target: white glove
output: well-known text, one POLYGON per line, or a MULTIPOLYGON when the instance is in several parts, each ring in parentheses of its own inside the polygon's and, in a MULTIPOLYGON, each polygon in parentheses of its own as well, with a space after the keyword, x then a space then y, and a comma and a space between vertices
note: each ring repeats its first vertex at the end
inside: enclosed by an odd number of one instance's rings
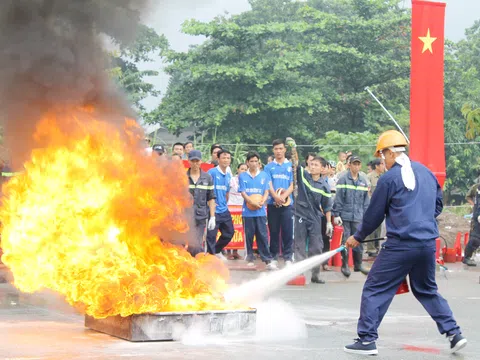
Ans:
POLYGON ((480 224, 480 214, 477 218, 477 220, 480 224))
POLYGON ((333 224, 331 222, 327 222, 326 227, 326 234, 328 237, 332 237, 333 233, 333 224))
POLYGON ((335 217, 334 221, 335 225, 340 226, 344 225, 343 224, 343 222, 341 218, 341 217, 335 217))
POLYGON ((215 217, 211 217, 208 222, 207 229, 210 231, 214 230, 216 225, 216 222, 215 217))

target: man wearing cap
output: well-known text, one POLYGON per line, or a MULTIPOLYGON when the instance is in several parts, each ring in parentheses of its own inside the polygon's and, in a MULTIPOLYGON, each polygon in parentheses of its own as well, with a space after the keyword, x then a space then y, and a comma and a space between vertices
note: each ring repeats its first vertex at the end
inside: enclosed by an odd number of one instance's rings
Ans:
MULTIPOLYGON (((333 208, 334 220, 335 225, 339 226, 343 226, 343 243, 345 243, 346 239, 356 232, 357 228, 362 220, 365 212, 370 202, 368 194, 368 182, 365 175, 360 174, 361 164, 360 158, 353 154, 350 158, 350 164, 349 169, 345 175, 338 180, 336 187, 336 195, 333 208)), ((361 246, 354 249, 352 253, 354 262, 354 272, 361 272, 366 275, 368 271, 363 265, 363 247, 361 246)), ((346 277, 350 277, 350 271, 348 265, 348 252, 342 252, 342 264, 341 271, 346 277)))
POLYGON ((436 239, 439 235, 436 219, 443 209, 441 188, 432 172, 422 164, 411 161, 405 153, 407 141, 403 135, 397 131, 391 130, 382 134, 379 138, 375 155, 384 159, 388 172, 380 177, 363 220, 354 235, 350 236, 346 243, 346 247, 355 248, 360 246, 362 241, 380 225, 386 216, 387 239, 371 269, 363 289, 359 321, 357 326, 358 338, 354 343, 344 348, 345 352, 368 355, 377 354, 376 341, 378 337, 378 328, 401 283, 409 276, 412 293, 427 311, 435 322, 441 334, 446 334, 450 343, 450 351, 454 353, 464 347, 467 342, 455 320, 447 301, 439 294, 435 279, 436 261, 436 239))
POLYGON ((157 155, 161 158, 163 159, 164 158, 165 150, 164 146, 160 144, 156 144, 152 146, 153 153, 151 154, 153 155, 157 155))
POLYGON ((189 190, 193 198, 193 205, 192 210, 195 223, 195 231, 194 238, 190 244, 188 244, 188 251, 194 256, 202 251, 202 242, 204 237, 205 229, 208 219, 208 230, 213 230, 215 227, 215 210, 216 206, 213 180, 211 176, 200 168, 201 162, 201 152, 197 150, 192 150, 189 154, 189 159, 190 169, 188 169, 187 174, 189 181, 189 190))

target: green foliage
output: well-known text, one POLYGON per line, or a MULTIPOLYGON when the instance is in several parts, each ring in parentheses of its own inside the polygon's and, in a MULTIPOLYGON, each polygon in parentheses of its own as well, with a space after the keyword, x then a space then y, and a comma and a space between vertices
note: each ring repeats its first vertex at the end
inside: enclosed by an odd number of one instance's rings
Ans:
POLYGON ((110 75, 115 79, 117 83, 125 92, 129 101, 141 117, 148 118, 149 115, 142 104, 142 100, 149 96, 157 96, 161 93, 155 89, 154 85, 146 81, 145 77, 157 76, 159 72, 152 70, 141 70, 137 67, 138 62, 149 62, 155 53, 162 55, 168 51, 168 42, 164 35, 159 35, 152 29, 146 26, 141 26, 137 38, 133 43, 126 45, 118 42, 119 51, 110 53, 110 59, 111 67, 109 70, 110 75))
POLYGON ((478 136, 480 136, 480 108, 475 108, 472 104, 468 103, 462 107, 462 113, 465 118, 467 122, 466 135, 467 139, 473 140, 478 136))
POLYGON ((345 152, 350 151, 361 158, 363 165, 366 165, 369 161, 373 159, 373 155, 375 151, 375 146, 378 136, 377 134, 374 134, 367 131, 363 132, 350 133, 341 133, 337 131, 328 131, 323 138, 313 141, 319 154, 328 160, 337 160, 338 154, 341 150, 345 152))
POLYGON ((466 30, 466 38, 457 43, 446 42, 445 61, 445 142, 453 144, 446 147, 446 155, 447 179, 445 185, 446 193, 452 192, 465 194, 470 186, 474 183, 480 164, 480 146, 476 144, 463 145, 468 139, 477 140, 475 130, 477 118, 475 109, 479 107, 474 104, 480 104, 480 75, 478 71, 480 64, 478 53, 480 46, 480 22, 477 21, 472 27, 466 30), (463 115, 468 116, 466 121, 463 115))
POLYGON ((206 36, 208 40, 184 53, 169 52, 167 56, 171 64, 166 70, 171 79, 166 95, 151 121, 161 123, 174 133, 193 125, 200 131, 209 133, 217 128, 220 142, 270 142, 273 138, 291 136, 301 143, 308 143, 320 137, 329 130, 346 131, 350 129, 367 130, 372 123, 382 127, 389 121, 377 106, 372 107, 370 97, 363 89, 368 86, 389 96, 387 104, 394 113, 403 113, 408 100, 409 52, 409 12, 397 6, 396 1, 336 0, 313 0, 301 2, 290 0, 251 0, 252 10, 231 18, 219 17, 208 23, 191 20, 184 23, 183 32, 190 35, 206 36))

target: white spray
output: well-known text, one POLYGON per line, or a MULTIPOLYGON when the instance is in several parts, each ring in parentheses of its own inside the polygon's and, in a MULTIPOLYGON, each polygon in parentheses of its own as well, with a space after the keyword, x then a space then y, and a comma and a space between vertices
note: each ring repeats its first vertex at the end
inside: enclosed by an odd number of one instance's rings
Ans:
POLYGON ((293 278, 313 268, 320 265, 337 253, 343 250, 345 248, 341 247, 337 249, 323 254, 312 257, 275 272, 272 272, 266 275, 232 288, 227 291, 224 296, 227 302, 231 303, 234 305, 245 305, 250 306, 261 301, 272 292, 284 285, 293 278))

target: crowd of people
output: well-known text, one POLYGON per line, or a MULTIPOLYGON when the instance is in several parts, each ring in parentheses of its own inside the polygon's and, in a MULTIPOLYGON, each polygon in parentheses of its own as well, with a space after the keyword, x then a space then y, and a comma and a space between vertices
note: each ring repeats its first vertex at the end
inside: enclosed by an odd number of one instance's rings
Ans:
MULTIPOLYGON (((256 151, 247 152, 245 163, 240 163, 236 169, 231 170, 232 154, 219 144, 212 144, 208 159, 190 142, 173 144, 170 156, 163 145, 155 144, 150 148, 151 152, 161 157, 188 160, 189 168, 187 172, 190 192, 193 198, 192 216, 195 221, 195 240, 187 246, 192 256, 205 251, 218 257, 224 261, 240 259, 238 251, 225 250, 234 235, 234 226, 228 205, 241 205, 247 266, 254 267, 257 256, 266 264, 266 270, 278 269, 280 259, 286 267, 292 263, 330 250, 330 243, 335 225, 343 226, 344 240, 355 233, 369 204, 379 178, 385 170, 385 161, 377 158, 367 164, 367 174, 362 171, 362 158, 349 152, 339 152, 337 160, 328 160, 314 153, 308 153, 303 162, 294 165, 284 140, 278 139, 272 142, 272 154, 264 164, 256 151), (213 167, 207 171, 202 170, 203 161, 213 167), (293 189, 296 177, 296 197, 293 189), (254 239, 257 246, 254 250, 254 239)), ((354 270, 368 275, 368 269, 363 266, 363 246, 353 249, 354 270)), ((311 281, 315 283, 325 283, 319 276, 321 270, 330 271, 328 264, 313 270, 311 281)), ((368 244, 367 255, 373 257, 377 256, 380 244, 379 240, 368 244)), ((349 277, 348 257, 345 253, 342 257, 342 273, 349 277)), ((380 238, 384 232, 381 225, 370 238, 380 238)))

